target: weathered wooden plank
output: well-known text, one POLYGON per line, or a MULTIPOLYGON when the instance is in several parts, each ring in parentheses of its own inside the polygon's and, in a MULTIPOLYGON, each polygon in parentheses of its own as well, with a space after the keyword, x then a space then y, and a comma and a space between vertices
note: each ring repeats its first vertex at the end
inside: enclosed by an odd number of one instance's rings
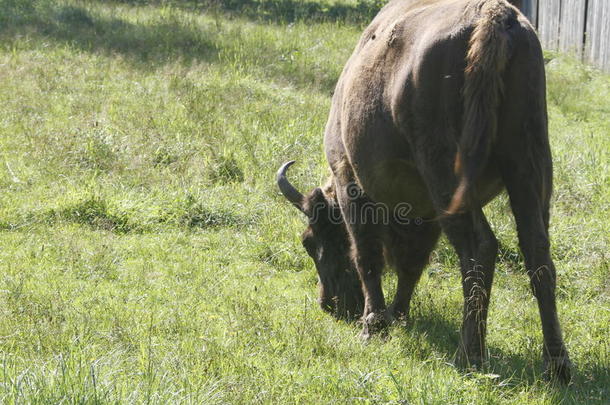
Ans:
POLYGON ((521 10, 523 13, 529 20, 534 27, 537 27, 537 18, 538 4, 538 0, 523 0, 521 10))
POLYGON ((540 39, 543 46, 548 49, 558 49, 559 41, 559 34, 561 15, 561 0, 548 0, 544 1, 540 1, 538 9, 538 30, 540 39))
POLYGON ((587 20, 585 38, 586 36, 585 49, 585 58, 587 61, 594 62, 597 56, 596 51, 599 47, 599 36, 598 36, 601 26, 601 14, 600 9, 602 5, 600 0, 589 0, 587 14, 587 20))
POLYGON ((584 51, 585 60, 607 71, 610 71, 610 2, 607 0, 588 0, 586 32, 585 53, 584 51))
POLYGON ((602 18, 601 20, 602 24, 600 47, 600 56, 598 64, 607 71, 610 71, 610 1, 602 1, 604 8, 602 12, 602 18))
POLYGON ((586 4, 586 0, 561 0, 561 10, 559 26, 559 32, 558 49, 564 52, 574 54, 581 57, 583 49, 585 28, 586 4))
POLYGON ((571 53, 581 57, 586 61, 610 73, 610 0, 522 0, 521 10, 528 18, 533 26, 537 28, 540 40, 544 48, 571 53))
POLYGON ((603 29, 601 35, 602 39, 601 44, 601 50, 600 55, 601 65, 605 70, 610 71, 610 2, 604 2, 605 7, 603 12, 602 25, 603 29))
POLYGON ((530 20, 535 27, 537 27, 538 23, 538 16, 539 0, 530 0, 531 2, 531 15, 530 20))

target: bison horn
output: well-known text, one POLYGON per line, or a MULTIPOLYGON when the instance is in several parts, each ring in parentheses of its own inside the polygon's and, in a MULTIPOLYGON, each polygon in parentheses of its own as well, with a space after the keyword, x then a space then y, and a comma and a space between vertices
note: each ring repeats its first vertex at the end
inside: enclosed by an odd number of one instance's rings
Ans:
POLYGON ((283 164, 280 168, 277 173, 277 184, 281 192, 287 200, 297 207, 298 209, 302 211, 303 207, 304 196, 289 182, 286 176, 286 172, 291 165, 295 163, 295 161, 290 161, 283 164))

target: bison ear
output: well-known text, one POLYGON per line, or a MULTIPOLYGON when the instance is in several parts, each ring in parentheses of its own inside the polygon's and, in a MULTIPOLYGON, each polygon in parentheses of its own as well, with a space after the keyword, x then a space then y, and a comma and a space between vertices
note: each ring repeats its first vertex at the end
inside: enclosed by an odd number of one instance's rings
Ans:
POLYGON ((327 204, 326 197, 323 191, 320 187, 316 187, 311 193, 309 197, 310 203, 319 204, 327 204))
POLYGON ((316 209, 327 209, 331 206, 331 202, 330 202, 328 197, 324 191, 320 187, 316 187, 310 194, 306 199, 307 201, 306 205, 310 206, 314 206, 319 207, 316 209))
POLYGON ((325 215, 329 209, 330 205, 326 195, 325 194, 322 189, 318 187, 313 190, 304 200, 303 211, 310 221, 318 219, 320 215, 325 215))

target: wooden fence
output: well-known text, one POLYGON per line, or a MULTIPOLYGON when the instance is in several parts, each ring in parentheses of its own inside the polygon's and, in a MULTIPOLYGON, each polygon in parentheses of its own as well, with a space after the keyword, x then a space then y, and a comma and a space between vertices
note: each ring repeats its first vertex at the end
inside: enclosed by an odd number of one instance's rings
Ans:
POLYGON ((586 61, 610 73, 610 0, 522 0, 522 10, 538 31, 540 39, 544 48, 571 53, 586 61))

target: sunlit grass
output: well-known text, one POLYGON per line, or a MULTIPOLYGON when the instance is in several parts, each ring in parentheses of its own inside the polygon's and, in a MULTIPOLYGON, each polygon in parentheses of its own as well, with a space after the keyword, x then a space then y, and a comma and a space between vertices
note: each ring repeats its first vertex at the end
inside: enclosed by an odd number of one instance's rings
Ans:
MULTIPOLYGON (((466 374, 452 365, 461 315, 461 289, 455 253, 442 241, 415 294, 411 326, 391 328, 389 339, 360 344, 357 325, 334 321, 316 307, 316 274, 298 239, 305 222, 277 193, 273 177, 281 162, 296 158, 293 181, 305 190, 322 183, 327 173, 322 151, 322 136, 333 86, 375 2, 312 2, 293 9, 287 1, 219 2, 197 6, 193 2, 0 1, 0 6, 0 346, 0 399, 6 403, 190 402, 195 403, 474 403, 603 403, 610 395, 608 328, 610 317, 608 254, 610 77, 561 56, 547 64, 550 132, 555 164, 555 189, 551 227, 554 258, 559 271, 558 293, 560 317, 575 367, 575 383, 567 389, 551 387, 541 380, 541 333, 536 306, 520 261, 513 224, 505 196, 485 208, 502 246, 492 297, 489 331, 490 365, 482 373, 466 374)), ((392 274, 386 275, 388 292, 394 288, 392 274)))

